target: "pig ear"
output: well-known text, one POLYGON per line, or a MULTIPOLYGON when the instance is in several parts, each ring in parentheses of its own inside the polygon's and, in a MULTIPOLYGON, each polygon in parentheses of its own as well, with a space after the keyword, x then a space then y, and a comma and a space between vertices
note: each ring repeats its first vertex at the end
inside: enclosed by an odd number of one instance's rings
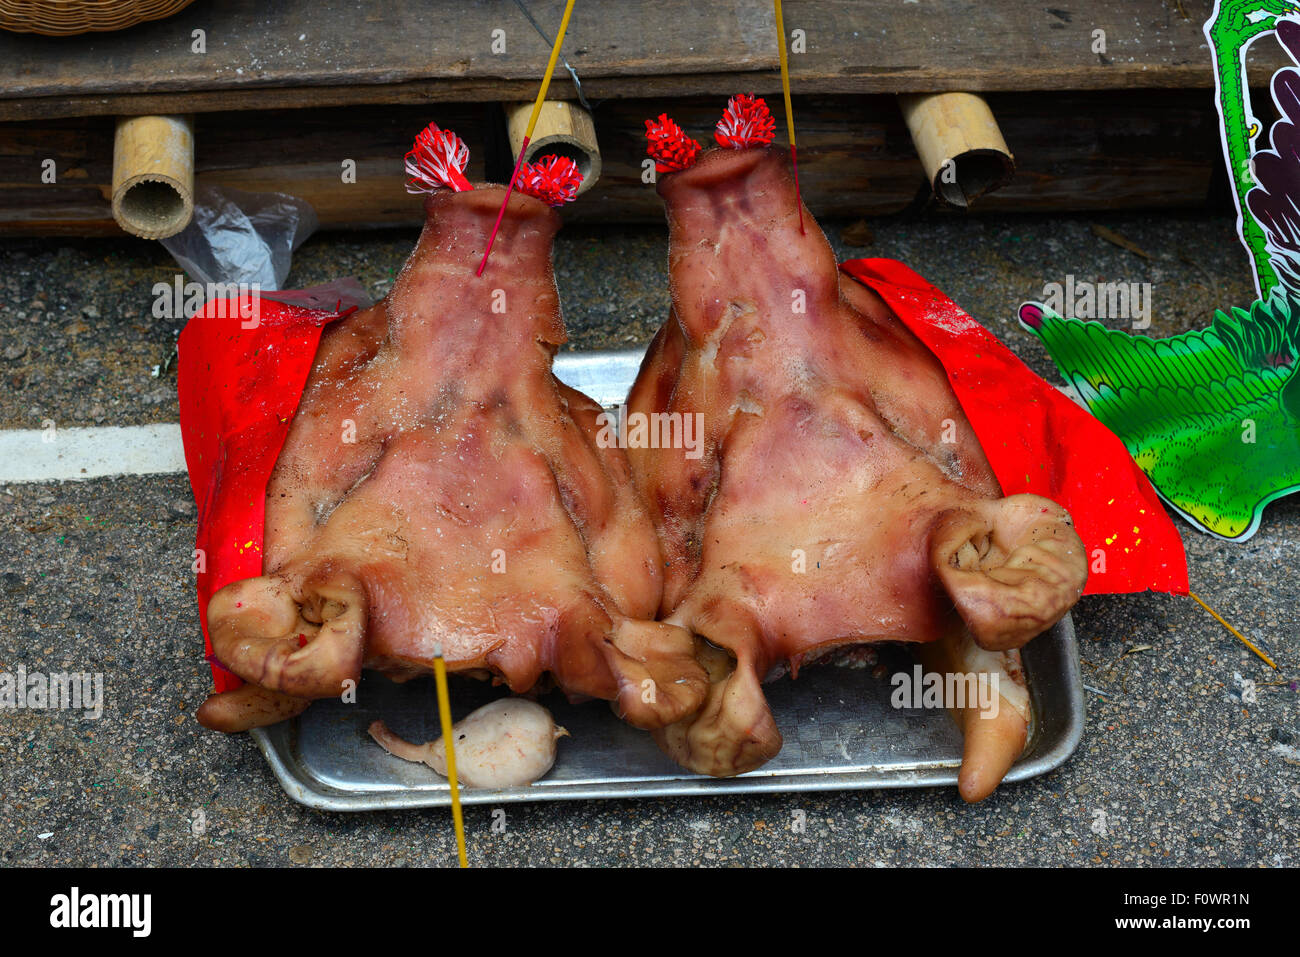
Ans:
POLYGON ((1022 494, 984 503, 977 509, 954 511, 943 516, 932 533, 930 558, 933 570, 980 647, 992 651, 1018 648, 1059 621, 1080 597, 1087 575, 1086 553, 1066 511, 1044 497, 1022 494))
POLYGON ((733 662, 725 652, 709 649, 718 660, 705 662, 711 681, 703 706, 692 716, 654 732, 655 739, 661 750, 679 764, 696 773, 720 777, 732 776, 753 770, 763 765, 780 751, 783 741, 761 687, 761 682, 753 661, 743 658, 733 662))
POLYGON ((697 711, 705 699, 709 684, 707 675, 695 658, 695 642, 690 632, 678 626, 666 623, 624 619, 618 622, 612 635, 602 646, 606 662, 617 682, 618 694, 612 706, 620 718, 643 730, 653 730, 676 722, 697 711))
POLYGON ((302 713, 311 703, 309 699, 296 698, 247 683, 236 689, 211 695, 198 710, 196 717, 200 724, 212 730, 234 733, 277 723, 302 713))
POLYGON ((1019 651, 989 652, 976 646, 966 628, 947 629, 936 641, 916 645, 916 655, 927 671, 943 678, 950 674, 976 677, 975 694, 965 693, 949 703, 951 712, 964 737, 963 755, 958 780, 959 793, 966 802, 974 803, 990 796, 1025 749, 1032 709, 1019 651))
POLYGON ((347 573, 330 573, 309 579, 297 596, 283 577, 265 576, 231 583, 214 594, 208 608, 209 631, 215 654, 222 663, 241 678, 266 689, 299 698, 311 699, 338 696, 346 679, 359 680, 363 654, 367 612, 366 592, 359 579, 347 573))

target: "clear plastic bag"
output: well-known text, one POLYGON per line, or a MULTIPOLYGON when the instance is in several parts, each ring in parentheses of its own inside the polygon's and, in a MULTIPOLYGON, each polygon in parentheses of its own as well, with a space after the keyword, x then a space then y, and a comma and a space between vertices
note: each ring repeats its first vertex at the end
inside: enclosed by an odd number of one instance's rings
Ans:
POLYGON ((318 228, 318 218, 309 203, 299 198, 280 193, 252 193, 230 188, 200 185, 196 190, 194 213, 191 223, 180 233, 160 241, 193 279, 201 283, 243 283, 268 291, 280 289, 290 270, 292 252, 318 228))
POLYGON ((199 185, 192 222, 180 233, 160 241, 192 279, 203 285, 239 283, 257 290, 262 297, 314 309, 343 311, 351 307, 366 308, 373 301, 356 279, 350 276, 304 290, 281 290, 291 268, 292 253, 316 230, 319 221, 309 202, 283 193, 252 193, 236 189, 199 185))

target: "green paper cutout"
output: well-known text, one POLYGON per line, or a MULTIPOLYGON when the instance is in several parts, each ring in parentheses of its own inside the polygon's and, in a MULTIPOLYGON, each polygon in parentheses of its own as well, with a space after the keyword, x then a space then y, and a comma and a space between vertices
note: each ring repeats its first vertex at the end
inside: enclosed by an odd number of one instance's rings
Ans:
POLYGON ((1224 153, 1233 182, 1240 238, 1250 257, 1259 299, 1248 309, 1217 310, 1210 328, 1161 339, 1106 328, 1098 322, 1064 318, 1039 303, 1025 303, 1020 310, 1021 325, 1041 339, 1054 363, 1094 416, 1119 436, 1161 496, 1197 528, 1222 538, 1243 541, 1255 534, 1267 504, 1300 489, 1300 70, 1289 67, 1276 71, 1271 86, 1281 117, 1270 132, 1271 149, 1253 150, 1262 128, 1250 109, 1245 74, 1246 49, 1257 39, 1273 33, 1300 67, 1300 17, 1300 4, 1275 0, 1218 0, 1204 31, 1213 54, 1224 153))

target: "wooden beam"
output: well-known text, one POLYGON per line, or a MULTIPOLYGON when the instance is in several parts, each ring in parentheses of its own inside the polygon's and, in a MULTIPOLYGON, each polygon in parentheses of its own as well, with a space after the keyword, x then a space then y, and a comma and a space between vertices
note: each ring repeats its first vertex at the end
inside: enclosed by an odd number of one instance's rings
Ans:
MULTIPOLYGON (((0 120, 78 116, 528 99, 534 91, 549 50, 510 0, 463 3, 396 0, 358 7, 310 0, 223 0, 193 5, 175 17, 117 33, 58 39, 0 34, 0 61, 5 63, 0 120), (203 30, 207 53, 192 53, 195 30, 203 30), (505 52, 493 52, 493 34, 503 30, 505 52)), ((791 54, 792 81, 799 94, 1194 88, 1212 87, 1211 63, 1201 30, 1212 0, 1054 0, 1050 5, 1018 0, 787 0, 786 27, 804 33, 807 52, 791 54), (1105 30, 1106 53, 1093 53, 1093 30, 1105 30)), ((587 4, 575 14, 564 50, 590 100, 774 92, 780 88, 770 6, 748 0, 624 0, 587 4)), ((1263 85, 1284 59, 1279 50, 1262 44, 1248 65, 1252 84, 1263 85)), ((558 22, 561 0, 527 0, 542 26, 558 22)), ((557 71, 552 97, 573 98, 568 73, 557 71)))

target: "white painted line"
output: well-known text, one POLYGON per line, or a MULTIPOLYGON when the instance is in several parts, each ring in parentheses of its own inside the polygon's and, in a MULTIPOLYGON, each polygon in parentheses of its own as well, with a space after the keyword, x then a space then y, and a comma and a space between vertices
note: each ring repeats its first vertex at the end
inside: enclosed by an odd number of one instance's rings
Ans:
POLYGON ((89 479, 123 475, 170 474, 186 471, 179 424, 165 423, 139 426, 0 431, 0 483, 23 483, 89 479))
MULTIPOLYGON (((53 442, 46 441, 48 433, 38 430, 0 431, 0 484, 64 481, 126 475, 183 473, 186 469, 179 425, 171 423, 129 427, 70 428, 56 430, 53 442)), ((557 354, 553 368, 558 378, 609 408, 624 400, 638 371, 644 352, 640 349, 615 352, 557 354)), ((1056 389, 1086 409, 1078 393, 1072 387, 1057 385, 1056 389)))

